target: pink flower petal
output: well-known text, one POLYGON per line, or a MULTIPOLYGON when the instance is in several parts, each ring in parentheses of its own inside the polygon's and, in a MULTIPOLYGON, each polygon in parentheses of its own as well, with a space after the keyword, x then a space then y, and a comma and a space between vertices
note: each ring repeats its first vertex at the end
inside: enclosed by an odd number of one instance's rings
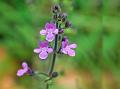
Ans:
POLYGON ((75 44, 70 44, 69 47, 72 48, 76 48, 78 46, 75 44))
POLYGON ((75 51, 71 49, 67 50, 69 56, 75 56, 75 51))
POLYGON ((42 51, 39 55, 39 58, 44 59, 46 59, 48 57, 48 53, 46 51, 42 51))
POLYGON ((46 37, 46 40, 50 42, 54 40, 55 38, 54 34, 50 33, 48 33, 46 37))
POLYGON ((46 35, 47 31, 46 33, 46 29, 45 31, 44 29, 40 31, 41 36, 42 35, 46 35))
POLYGON ((61 51, 62 53, 67 54, 67 52, 66 48, 62 48, 61 51))
POLYGON ((57 34, 58 34, 58 29, 54 29, 56 30, 52 33, 57 34))
POLYGON ((23 68, 28 68, 28 66, 26 62, 23 62, 22 65, 23 68))
POLYGON ((22 76, 26 73, 25 72, 23 69, 19 69, 17 73, 17 76, 21 77, 22 76))
POLYGON ((53 51, 53 49, 52 48, 48 48, 47 51, 48 53, 52 53, 53 51))
POLYGON ((27 72, 29 68, 26 62, 23 62, 22 65, 24 71, 27 72))
POLYGON ((56 29, 56 27, 54 23, 46 23, 45 28, 46 29, 56 29))
POLYGON ((41 51, 41 49, 39 48, 37 48, 35 49, 34 50, 35 53, 40 53, 41 51))

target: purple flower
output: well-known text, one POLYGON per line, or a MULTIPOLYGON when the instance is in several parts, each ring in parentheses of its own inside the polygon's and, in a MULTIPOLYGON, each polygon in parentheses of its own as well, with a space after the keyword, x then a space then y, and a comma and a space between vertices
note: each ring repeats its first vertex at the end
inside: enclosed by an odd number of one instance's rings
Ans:
POLYGON ((58 29, 57 29, 55 24, 53 23, 46 23, 45 28, 46 29, 42 29, 40 32, 41 35, 46 35, 46 40, 50 42, 54 40, 55 39, 55 35, 58 34, 58 29))
POLYGON ((32 74, 32 70, 29 68, 27 63, 25 62, 22 63, 22 68, 17 71, 17 76, 21 77, 22 76, 25 74, 27 74, 31 75, 32 74))
POLYGON ((39 44, 39 48, 34 49, 35 54, 36 53, 39 53, 39 58, 44 59, 46 59, 48 57, 48 53, 52 53, 53 51, 53 49, 49 47, 49 42, 47 41, 43 41, 45 42, 40 42, 39 44))
POLYGON ((69 44, 69 42, 67 38, 65 36, 62 42, 61 52, 65 54, 68 54, 70 56, 75 56, 75 51, 72 49, 75 48, 78 46, 75 44, 69 44))

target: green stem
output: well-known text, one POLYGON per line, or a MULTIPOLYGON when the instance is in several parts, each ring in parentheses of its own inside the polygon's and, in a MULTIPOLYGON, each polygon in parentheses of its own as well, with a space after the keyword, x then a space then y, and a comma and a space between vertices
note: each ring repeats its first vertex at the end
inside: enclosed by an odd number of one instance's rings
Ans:
POLYGON ((37 73, 43 75, 47 77, 49 77, 49 75, 45 73, 41 73, 43 72, 39 73, 37 73))
POLYGON ((46 89, 49 89, 49 84, 46 84, 46 89))
MULTIPOLYGON (((58 42, 58 35, 55 35, 54 47, 54 51, 52 61, 52 66, 51 64, 49 75, 51 76, 52 73, 54 69, 56 57, 57 48, 58 42)), ((58 23, 56 21, 56 26, 58 29, 58 23)))

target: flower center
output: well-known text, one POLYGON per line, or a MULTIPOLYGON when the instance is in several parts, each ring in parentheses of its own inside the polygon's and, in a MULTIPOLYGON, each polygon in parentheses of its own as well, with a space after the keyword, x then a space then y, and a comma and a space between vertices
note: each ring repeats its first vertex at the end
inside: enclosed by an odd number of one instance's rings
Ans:
POLYGON ((47 29, 48 34, 49 33, 51 33, 55 30, 53 29, 47 29))
POLYGON ((42 51, 46 51, 46 47, 40 48, 42 49, 42 51))

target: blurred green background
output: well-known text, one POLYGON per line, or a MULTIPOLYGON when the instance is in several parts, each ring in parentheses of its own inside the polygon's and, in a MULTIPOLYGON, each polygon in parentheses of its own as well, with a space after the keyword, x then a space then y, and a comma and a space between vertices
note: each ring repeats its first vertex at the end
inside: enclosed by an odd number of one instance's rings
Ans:
POLYGON ((50 89, 120 89, 120 0, 0 0, 0 89, 45 89, 43 83, 37 79, 32 78, 28 76, 25 76, 19 79, 16 75, 16 71, 21 67, 20 63, 23 61, 27 61, 32 68, 41 72, 45 72, 48 71, 49 64, 50 60, 44 61, 39 61, 38 55, 33 53, 33 49, 37 47, 38 42, 41 38, 38 32, 43 28, 45 23, 51 20, 52 13, 51 12, 51 7, 55 4, 60 4, 63 12, 68 13, 68 18, 72 23, 73 26, 71 30, 65 32, 71 42, 75 42, 78 46, 76 50, 76 57, 60 56, 58 54, 55 70, 59 72, 60 74, 58 78, 56 78, 50 89))

